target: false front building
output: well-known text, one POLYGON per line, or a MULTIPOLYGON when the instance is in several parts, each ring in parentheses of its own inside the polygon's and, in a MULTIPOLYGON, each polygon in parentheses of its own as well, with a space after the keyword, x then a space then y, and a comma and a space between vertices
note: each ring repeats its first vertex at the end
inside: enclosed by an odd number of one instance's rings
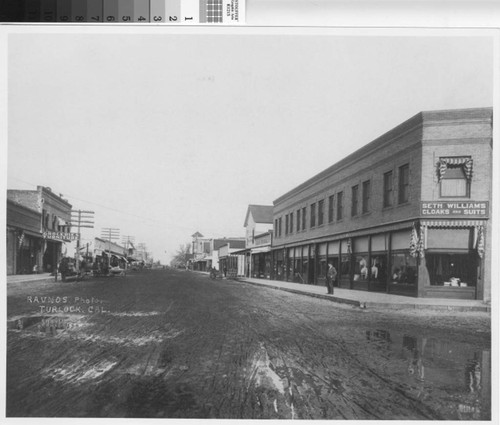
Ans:
POLYGON ((324 284, 328 262, 338 270, 337 286, 344 288, 392 293, 417 297, 452 298, 490 300, 491 240, 492 134, 492 108, 422 112, 280 197, 274 201, 273 273, 276 278, 311 284, 324 284))

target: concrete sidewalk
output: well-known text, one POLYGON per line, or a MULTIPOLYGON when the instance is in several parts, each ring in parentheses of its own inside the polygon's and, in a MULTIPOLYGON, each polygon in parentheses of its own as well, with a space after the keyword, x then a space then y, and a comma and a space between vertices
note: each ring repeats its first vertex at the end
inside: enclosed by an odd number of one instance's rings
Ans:
MULTIPOLYGON (((6 278, 7 284, 14 283, 26 282, 41 281, 51 279, 55 279, 54 275, 51 275, 51 273, 39 273, 37 274, 30 274, 10 275, 6 278)), ((62 279, 61 278, 60 274, 58 274, 58 280, 62 279)))
POLYGON ((354 290, 335 288, 333 296, 326 293, 326 287, 288 282, 251 278, 237 278, 238 281, 251 284, 319 298, 356 306, 363 308, 418 309, 448 310, 463 311, 478 311, 491 312, 491 306, 480 301, 476 300, 442 299, 430 298, 417 298, 383 293, 354 290))

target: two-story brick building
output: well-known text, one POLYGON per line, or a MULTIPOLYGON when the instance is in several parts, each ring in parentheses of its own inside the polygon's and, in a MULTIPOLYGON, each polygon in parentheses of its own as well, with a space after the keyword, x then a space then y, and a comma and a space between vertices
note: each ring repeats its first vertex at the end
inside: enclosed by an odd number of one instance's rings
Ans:
POLYGON ((274 201, 273 275, 277 278, 306 283, 324 284, 327 264, 331 262, 338 271, 338 287, 401 294, 418 297, 441 297, 490 300, 492 157, 492 108, 470 109, 421 112, 274 201))
MULTIPOLYGON (((14 234, 18 234, 22 249, 29 249, 29 261, 26 253, 17 256, 16 266, 8 268, 11 273, 30 273, 36 264, 39 271, 52 272, 60 259, 64 242, 71 242, 70 230, 71 212, 72 205, 60 195, 55 194, 50 188, 38 185, 36 190, 7 190, 8 210, 8 233, 13 241, 14 234), (25 225, 19 219, 26 220, 25 225)), ((7 248, 9 258, 13 258, 12 250, 14 246, 12 242, 8 241, 7 248)))

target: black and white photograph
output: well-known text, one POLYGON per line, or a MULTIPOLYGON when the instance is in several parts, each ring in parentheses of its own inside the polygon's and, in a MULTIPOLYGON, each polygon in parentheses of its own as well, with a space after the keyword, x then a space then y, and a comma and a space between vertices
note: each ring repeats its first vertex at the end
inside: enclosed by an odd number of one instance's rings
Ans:
POLYGON ((456 421, 494 421, 498 412, 497 290, 498 238, 493 140, 498 134, 495 124, 498 101, 499 30, 474 28, 386 28, 207 26, 10 26, 1 29, 4 138, 6 247, 2 267, 5 314, 2 413, 7 419, 64 418, 233 420, 456 421))

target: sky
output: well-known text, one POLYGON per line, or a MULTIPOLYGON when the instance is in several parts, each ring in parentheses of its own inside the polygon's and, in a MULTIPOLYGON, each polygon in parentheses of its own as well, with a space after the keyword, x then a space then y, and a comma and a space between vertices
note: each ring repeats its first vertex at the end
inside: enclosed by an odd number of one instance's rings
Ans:
POLYGON ((120 235, 133 236, 136 243, 145 243, 155 259, 167 264, 181 244, 190 243, 192 234, 199 231, 206 237, 244 237, 244 219, 249 204, 271 205, 278 197, 419 112, 429 110, 493 106, 493 40, 476 31, 364 32, 307 31, 290 29, 270 32, 263 29, 205 31, 196 33, 180 30, 133 33, 122 29, 98 33, 83 30, 66 33, 29 32, 9 35, 7 75, 8 99, 7 188, 34 190, 37 185, 49 186, 78 209, 95 211, 95 227, 82 233, 86 241, 101 235, 101 228, 120 228, 120 235))

